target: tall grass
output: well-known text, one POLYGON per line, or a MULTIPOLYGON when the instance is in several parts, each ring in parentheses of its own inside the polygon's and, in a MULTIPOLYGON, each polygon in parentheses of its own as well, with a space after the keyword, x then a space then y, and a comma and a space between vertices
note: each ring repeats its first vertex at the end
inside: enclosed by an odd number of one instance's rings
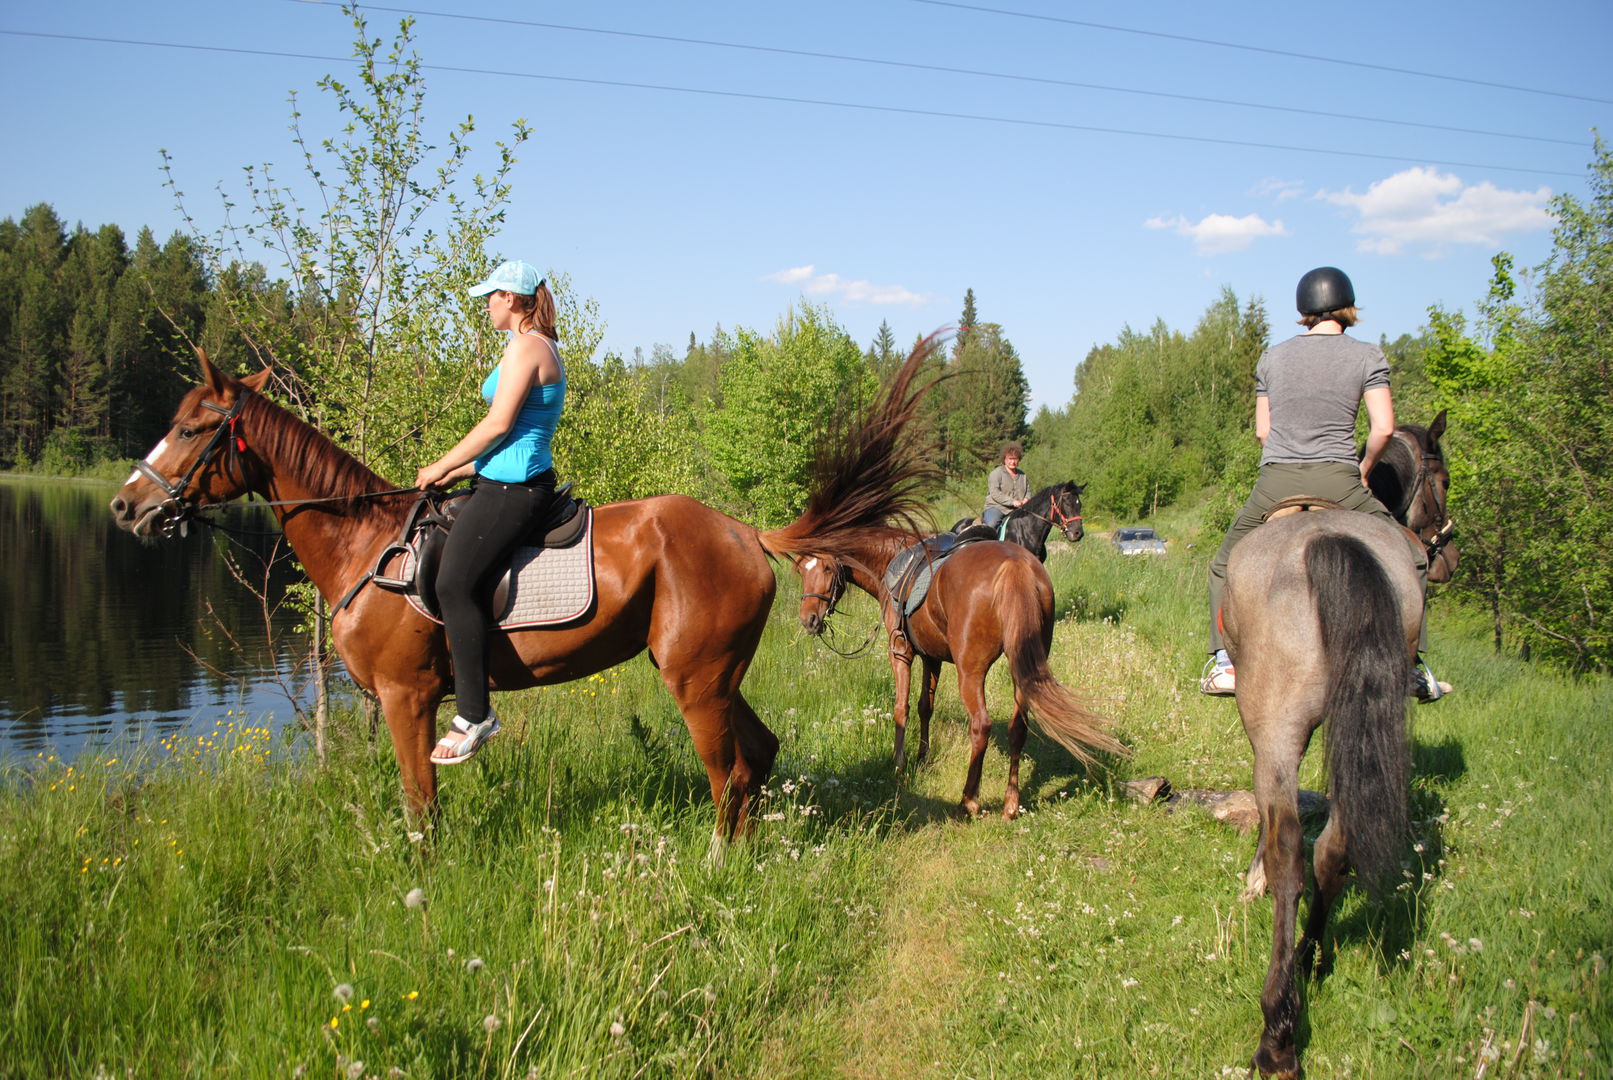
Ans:
MULTIPOLYGON (((882 649, 842 660, 794 629, 795 581, 788 573, 746 693, 784 742, 753 838, 711 858, 712 814, 704 776, 671 700, 644 659, 589 680, 501 698, 506 732, 469 765, 443 771, 443 810, 427 836, 404 819, 390 746, 348 722, 325 769, 246 718, 209 736, 10 770, 0 800, 0 944, 8 1038, 0 1070, 5 1076, 818 1077, 1240 1076, 1260 1028, 1258 996, 1270 943, 1270 903, 1236 901, 1253 842, 1195 809, 1131 804, 1118 782, 1157 774, 1180 788, 1247 787, 1250 755, 1232 703, 1193 692, 1203 647, 1203 568, 1213 547, 1183 518, 1166 559, 1121 559, 1098 535, 1048 558, 1060 599, 1054 670, 1114 719, 1135 757, 1090 775, 1057 746, 1033 739, 1022 778, 1027 813, 1012 823, 997 818, 1006 766, 1000 724, 981 793, 989 816, 957 821, 966 749, 952 668, 943 674, 932 759, 898 777, 891 771, 890 677, 882 649)), ((1301 1048, 1312 1076, 1606 1076, 1613 1067, 1606 970, 1613 929, 1608 780, 1613 693, 1607 680, 1570 681, 1488 652, 1483 622, 1435 605, 1432 658, 1458 692, 1415 713, 1414 821, 1404 887, 1381 913, 1351 889, 1336 910, 1320 979, 1309 983, 1301 1048)), ((873 624, 872 604, 854 598, 837 620, 853 641, 873 624)), ((1008 678, 993 671, 993 709, 1006 718, 1008 678)), ((1301 783, 1323 785, 1314 759, 1301 783)))

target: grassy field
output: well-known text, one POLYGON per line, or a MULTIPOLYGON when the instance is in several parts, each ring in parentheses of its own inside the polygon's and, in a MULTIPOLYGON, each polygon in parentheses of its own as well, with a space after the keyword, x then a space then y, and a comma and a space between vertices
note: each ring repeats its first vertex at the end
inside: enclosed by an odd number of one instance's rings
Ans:
MULTIPOLYGON (((1138 805, 1116 795, 1122 780, 1164 775, 1179 789, 1247 787, 1250 755, 1232 702, 1195 693, 1202 646, 1203 567, 1217 539, 1167 518, 1168 558, 1122 560, 1097 534, 1048 558, 1060 603, 1054 669, 1113 718, 1135 757, 1089 775, 1058 747, 1032 737, 1022 778, 1027 813, 1001 821, 1005 724, 998 724, 982 794, 989 816, 957 821, 966 745, 951 668, 943 675, 933 759, 898 776, 890 769, 890 678, 882 649, 842 660, 795 629, 795 580, 788 574, 746 692, 784 742, 753 839, 708 859, 713 816, 703 775, 672 702, 644 659, 583 682, 500 698, 506 733, 471 764, 444 772, 444 812, 429 838, 404 821, 390 745, 347 720, 326 769, 246 717, 204 738, 10 770, 0 791, 0 984, 7 987, 1 1076, 644 1077, 1241 1077, 1260 1030, 1258 995, 1270 945, 1270 903, 1236 900, 1253 841, 1197 809, 1138 805)), ((1415 712, 1414 827, 1404 886, 1383 912, 1349 890, 1334 915, 1321 978, 1308 984, 1300 1048, 1312 1077, 1604 1077, 1613 1072, 1607 962, 1613 948, 1613 872, 1610 868, 1613 682, 1568 680, 1491 653, 1482 623, 1436 603, 1432 632, 1435 667, 1458 691, 1415 712)), ((840 617, 842 642, 860 640, 875 619, 871 602, 854 600, 840 617)), ((1004 719, 1009 687, 999 664, 990 698, 1004 719)), ((1321 789, 1318 752, 1301 783, 1321 789)))

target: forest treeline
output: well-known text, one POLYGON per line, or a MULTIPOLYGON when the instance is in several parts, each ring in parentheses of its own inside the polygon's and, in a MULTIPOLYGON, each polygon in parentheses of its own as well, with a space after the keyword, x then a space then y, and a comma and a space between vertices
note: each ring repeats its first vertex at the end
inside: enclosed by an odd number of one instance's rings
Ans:
MULTIPOLYGON (((175 186, 175 199, 190 229, 161 243, 145 228, 130 247, 118 225, 68 228, 47 204, 0 223, 0 465, 60 472, 146 453, 195 371, 193 342, 233 372, 273 364, 271 394, 385 476, 399 481, 457 441, 483 408, 476 389, 499 344, 466 288, 484 273, 511 197, 510 169, 531 131, 517 120, 493 167, 466 177, 474 122, 469 117, 443 138, 424 130, 424 74, 406 19, 386 50, 354 10, 357 81, 321 80, 347 122, 337 135, 317 141, 293 127, 309 198, 265 166, 244 168, 245 191, 224 193, 230 224, 203 234, 175 186)), ((1613 161, 1598 139, 1586 202, 1558 196, 1553 251, 1527 274, 1498 254, 1493 287, 1473 318, 1433 308, 1427 333, 1387 343, 1400 419, 1424 423, 1444 408, 1462 567, 1451 590, 1484 606, 1498 644, 1582 669, 1613 667, 1613 559, 1613 361, 1613 161)), ((799 513, 817 450, 912 348, 885 324, 869 344, 857 343, 826 308, 801 301, 769 327, 735 327, 629 359, 601 353, 603 313, 550 267, 569 382, 567 413, 555 444, 557 469, 594 502, 683 491, 764 527, 799 513)), ((1250 434, 1254 364, 1275 333, 1261 299, 1222 291, 1191 330, 1125 328, 1073 366, 1069 402, 1027 420, 1028 385, 1009 333, 970 290, 931 375, 948 375, 925 401, 924 420, 940 463, 967 501, 978 500, 1002 439, 1024 437, 1032 480, 1086 482, 1089 507, 1128 522, 1184 501, 1212 500, 1211 525, 1227 520, 1252 484, 1259 450, 1250 434)))

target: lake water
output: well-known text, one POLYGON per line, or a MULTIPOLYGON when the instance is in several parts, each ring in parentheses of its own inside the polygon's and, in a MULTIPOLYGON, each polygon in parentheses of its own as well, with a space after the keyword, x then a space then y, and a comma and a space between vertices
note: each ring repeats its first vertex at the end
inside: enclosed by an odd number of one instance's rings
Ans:
POLYGON ((175 732, 208 732, 224 721, 276 729, 298 720, 287 693, 308 701, 305 636, 290 632, 297 618, 283 609, 266 623, 259 599, 231 576, 222 549, 232 550, 244 574, 275 597, 299 577, 267 511, 225 511, 230 526, 274 534, 233 540, 194 525, 189 537, 144 543, 114 526, 107 504, 116 488, 68 481, 0 478, 0 756, 13 760, 52 752, 69 761, 88 746, 133 740, 156 740, 175 732), (267 561, 278 548, 281 560, 270 568, 267 561))

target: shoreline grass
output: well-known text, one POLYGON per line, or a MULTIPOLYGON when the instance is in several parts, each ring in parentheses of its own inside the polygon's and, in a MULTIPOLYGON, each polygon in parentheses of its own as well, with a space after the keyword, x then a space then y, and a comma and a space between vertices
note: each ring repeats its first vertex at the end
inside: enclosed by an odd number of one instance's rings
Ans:
MULTIPOLYGON (((1185 524, 1166 559, 1121 559, 1098 536, 1048 557, 1059 598, 1053 669, 1114 719, 1134 758, 1090 775, 1056 745, 1032 738, 1022 776, 1026 814, 1000 820, 1006 723, 996 725, 976 823, 956 820, 966 749, 953 669, 942 674, 931 762, 892 773, 889 667, 881 649, 843 661, 795 630, 796 580, 787 573, 746 693, 784 742, 751 838, 709 858, 713 818, 703 774, 675 706, 644 658, 578 683, 500 697, 506 732, 470 765, 442 771, 443 809, 427 837, 404 818, 390 744, 345 719, 323 770, 305 753, 268 753, 256 725, 223 730, 210 742, 6 768, 0 776, 0 932, 9 1037, 3 1076, 752 1077, 1241 1077, 1260 1028, 1258 993, 1270 942, 1270 903, 1236 901, 1254 842, 1196 810, 1134 805, 1115 794, 1119 780, 1160 774, 1183 787, 1248 787, 1250 754, 1232 703, 1192 692, 1202 647, 1202 576, 1209 549, 1185 524)), ((1613 763, 1613 680, 1563 678, 1490 652, 1481 619, 1436 604, 1433 657, 1458 692, 1413 714, 1415 833, 1404 887, 1380 914, 1353 888, 1339 901, 1320 979, 1306 984, 1302 1052, 1312 1076, 1593 1077, 1613 1072, 1606 966, 1613 940, 1608 766, 1613 763)), ((858 596, 838 618, 861 639, 873 606, 858 596)), ((995 716, 1005 720, 1008 679, 1000 664, 988 684, 995 716)), ((1319 752, 1307 759, 1302 785, 1321 787, 1319 752)))

